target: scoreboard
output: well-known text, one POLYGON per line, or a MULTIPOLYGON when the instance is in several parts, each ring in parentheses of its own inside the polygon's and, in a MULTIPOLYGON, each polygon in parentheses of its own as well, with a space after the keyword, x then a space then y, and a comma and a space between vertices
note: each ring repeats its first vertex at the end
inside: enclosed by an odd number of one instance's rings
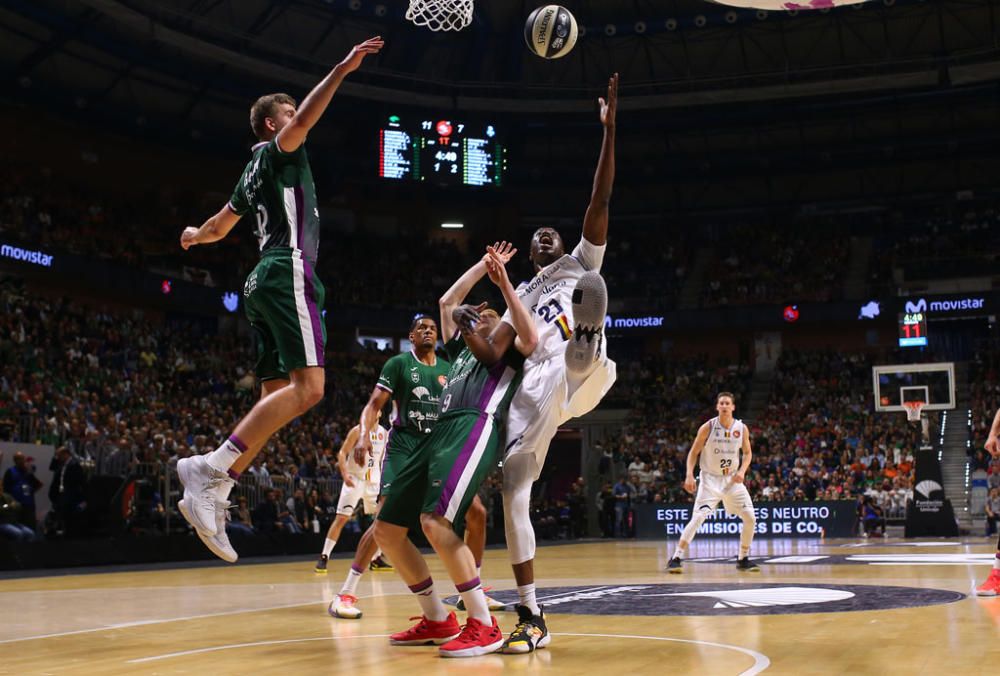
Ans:
POLYGON ((378 133, 379 155, 379 176, 385 179, 407 181, 430 182, 451 186, 502 186, 507 167, 506 156, 507 150, 501 141, 495 125, 487 123, 475 123, 441 116, 407 119, 397 115, 390 115, 378 133))
POLYGON ((927 317, 925 312, 907 312, 899 314, 899 347, 924 347, 928 345, 927 332, 927 317))

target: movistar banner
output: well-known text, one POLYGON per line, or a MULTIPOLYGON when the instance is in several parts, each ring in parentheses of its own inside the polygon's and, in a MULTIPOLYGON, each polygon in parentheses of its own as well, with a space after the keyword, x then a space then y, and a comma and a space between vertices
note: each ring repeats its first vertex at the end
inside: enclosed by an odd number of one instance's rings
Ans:
MULTIPOLYGON (((857 533, 857 503, 852 500, 837 501, 800 501, 762 502, 755 505, 756 537, 851 537, 857 533)), ((634 507, 636 522, 636 537, 641 538, 660 538, 677 539, 690 519, 693 504, 641 504, 634 507)), ((720 508, 708 518, 697 532, 696 538, 737 537, 742 529, 742 520, 728 515, 720 508)))
POLYGON ((899 302, 898 313, 912 314, 917 313, 927 314, 928 319, 944 316, 973 316, 990 314, 998 304, 992 292, 937 296, 928 296, 900 298, 899 302))

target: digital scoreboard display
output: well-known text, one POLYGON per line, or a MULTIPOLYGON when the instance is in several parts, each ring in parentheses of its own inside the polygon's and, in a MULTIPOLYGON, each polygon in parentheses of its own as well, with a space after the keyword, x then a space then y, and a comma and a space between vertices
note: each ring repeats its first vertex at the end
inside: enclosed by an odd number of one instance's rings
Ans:
POLYGON ((909 312, 899 314, 899 347, 924 347, 928 345, 927 334, 927 320, 926 313, 920 312, 909 312))
POLYGON ((379 132, 379 176, 385 179, 426 182, 459 186, 502 186, 506 169, 506 149, 499 138, 496 127, 488 123, 473 123, 445 117, 430 117, 407 119, 397 115, 390 115, 379 132))

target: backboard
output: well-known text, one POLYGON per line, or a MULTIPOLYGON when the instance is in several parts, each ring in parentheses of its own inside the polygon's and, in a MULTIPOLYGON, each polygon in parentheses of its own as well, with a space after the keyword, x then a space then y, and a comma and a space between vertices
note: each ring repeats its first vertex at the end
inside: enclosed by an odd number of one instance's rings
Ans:
POLYGON ((873 387, 875 412, 906 412, 902 402, 919 400, 926 402, 924 412, 955 409, 955 391, 954 362, 941 362, 940 363, 879 365, 873 367, 873 387))

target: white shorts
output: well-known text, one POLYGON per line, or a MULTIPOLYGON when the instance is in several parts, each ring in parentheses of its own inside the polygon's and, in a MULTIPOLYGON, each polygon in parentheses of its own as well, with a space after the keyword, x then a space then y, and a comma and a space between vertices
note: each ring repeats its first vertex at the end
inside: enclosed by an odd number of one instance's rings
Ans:
POLYGON ((365 481, 363 477, 353 476, 355 484, 352 488, 345 482, 342 486, 338 503, 337 514, 350 516, 354 514, 357 505, 360 500, 364 500, 364 514, 373 515, 376 510, 379 491, 379 481, 365 481))
POLYGON ((512 401, 507 423, 506 450, 504 457, 519 453, 534 453, 538 472, 543 467, 549 445, 560 424, 589 412, 597 406, 616 380, 616 363, 606 357, 606 340, 601 342, 601 363, 573 393, 569 392, 564 352, 558 352, 543 360, 526 364, 523 380, 512 401))
POLYGON ((753 508, 751 497, 744 483, 736 483, 732 481, 732 477, 701 472, 699 478, 693 513, 707 507, 709 514, 714 513, 720 501, 729 515, 737 516, 748 510, 752 512, 753 508))

